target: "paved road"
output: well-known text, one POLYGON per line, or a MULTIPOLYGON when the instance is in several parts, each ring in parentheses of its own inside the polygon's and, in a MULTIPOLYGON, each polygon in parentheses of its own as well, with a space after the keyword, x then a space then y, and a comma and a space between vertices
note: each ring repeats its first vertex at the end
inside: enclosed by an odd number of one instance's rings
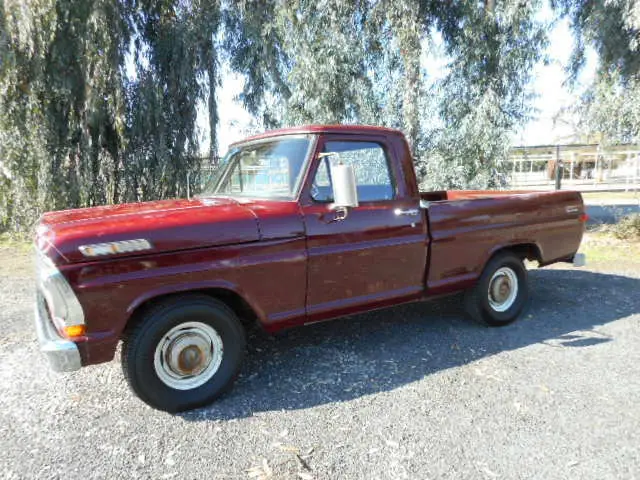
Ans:
POLYGON ((640 214, 640 204, 636 203, 614 204, 616 203, 602 204, 591 203, 586 206, 586 210, 589 217, 588 223, 593 225, 602 224, 611 224, 615 223, 625 216, 632 214, 640 214))
POLYGON ((532 305, 526 317, 504 329, 487 329, 463 319, 457 298, 430 304, 417 304, 296 330, 276 340, 254 331, 243 375, 231 393, 209 408, 178 416, 152 411, 130 394, 120 374, 119 362, 90 368, 63 377, 49 372, 38 353, 31 322, 31 279, 0 277, 0 388, 0 471, 3 478, 233 478, 350 479, 449 478, 632 479, 640 476, 640 279, 633 273, 615 275, 583 270, 544 269, 532 272, 532 305))

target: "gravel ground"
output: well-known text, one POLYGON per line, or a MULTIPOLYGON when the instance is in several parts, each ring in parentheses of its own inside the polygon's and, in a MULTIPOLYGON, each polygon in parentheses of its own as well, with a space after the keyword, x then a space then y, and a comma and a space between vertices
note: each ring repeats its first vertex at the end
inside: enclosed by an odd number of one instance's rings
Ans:
POLYGON ((51 373, 38 352, 31 316, 32 281, 24 270, 0 277, 0 321, 4 327, 0 335, 0 475, 4 478, 195 478, 314 479, 459 478, 622 479, 640 478, 640 274, 623 266, 602 271, 555 268, 531 271, 532 300, 530 309, 519 322, 503 329, 488 329, 465 320, 457 297, 427 304, 416 304, 290 331, 277 339, 253 331, 245 367, 232 392, 211 407, 175 416, 152 410, 132 396, 123 380, 118 361, 65 375, 51 373))

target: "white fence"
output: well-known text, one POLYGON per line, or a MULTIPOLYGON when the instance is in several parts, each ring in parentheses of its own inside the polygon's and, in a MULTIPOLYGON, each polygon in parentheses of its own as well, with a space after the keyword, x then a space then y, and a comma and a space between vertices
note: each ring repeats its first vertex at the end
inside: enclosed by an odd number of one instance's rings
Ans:
POLYGON ((509 178, 509 187, 515 189, 539 189, 556 188, 556 170, 559 163, 562 167, 561 188, 566 189, 589 190, 640 190, 640 147, 635 145, 625 145, 606 147, 598 145, 546 145, 530 147, 516 147, 512 149, 506 171, 509 178))

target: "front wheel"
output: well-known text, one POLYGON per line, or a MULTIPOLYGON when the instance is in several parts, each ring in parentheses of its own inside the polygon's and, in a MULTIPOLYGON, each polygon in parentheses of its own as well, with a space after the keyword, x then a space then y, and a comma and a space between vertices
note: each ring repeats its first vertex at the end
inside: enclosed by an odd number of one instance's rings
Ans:
POLYGON ((467 291, 465 295, 465 306, 468 314, 474 319, 490 326, 504 326, 516 320, 526 306, 528 299, 528 278, 526 269, 521 259, 511 252, 507 252, 497 255, 489 261, 482 273, 475 287, 467 291))
POLYGON ((221 302, 204 295, 186 295, 162 301, 148 310, 135 324, 124 340, 122 352, 122 366, 124 375, 134 393, 152 407, 170 412, 177 412, 192 409, 211 403, 231 385, 238 374, 245 350, 245 333, 234 312, 221 302))

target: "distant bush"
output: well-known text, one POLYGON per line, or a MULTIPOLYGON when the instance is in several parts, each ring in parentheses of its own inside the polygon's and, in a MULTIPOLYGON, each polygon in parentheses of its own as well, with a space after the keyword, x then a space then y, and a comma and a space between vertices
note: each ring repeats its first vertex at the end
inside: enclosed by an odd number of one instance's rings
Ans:
POLYGON ((624 217, 616 224, 611 229, 614 236, 619 239, 626 240, 640 239, 640 214, 634 213, 624 217))

